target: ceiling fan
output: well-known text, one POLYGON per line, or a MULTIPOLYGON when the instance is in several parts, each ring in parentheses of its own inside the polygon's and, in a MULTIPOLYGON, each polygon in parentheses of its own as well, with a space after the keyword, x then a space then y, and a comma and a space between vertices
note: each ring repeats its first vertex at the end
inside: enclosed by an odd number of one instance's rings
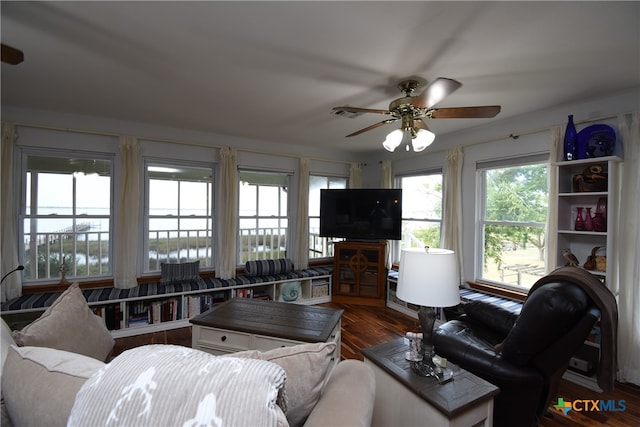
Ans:
POLYGON ((460 82, 447 78, 437 78, 425 87, 420 95, 411 95, 420 85, 420 81, 413 79, 402 80, 397 86, 400 91, 404 92, 405 96, 392 101, 389 105, 388 110, 363 108, 347 106, 333 107, 332 112, 337 115, 356 115, 362 113, 371 113, 387 115, 391 117, 345 136, 352 137, 373 129, 401 120, 401 128, 391 132, 383 143, 384 148, 391 151, 403 143, 411 143, 415 151, 422 151, 433 142, 435 135, 428 128, 423 119, 458 118, 493 118, 502 110, 499 105, 489 106, 459 107, 445 108, 433 108, 436 104, 462 86, 460 82))
POLYGON ((1 44, 1 61, 12 65, 16 65, 24 61, 24 53, 20 50, 4 44, 1 44))

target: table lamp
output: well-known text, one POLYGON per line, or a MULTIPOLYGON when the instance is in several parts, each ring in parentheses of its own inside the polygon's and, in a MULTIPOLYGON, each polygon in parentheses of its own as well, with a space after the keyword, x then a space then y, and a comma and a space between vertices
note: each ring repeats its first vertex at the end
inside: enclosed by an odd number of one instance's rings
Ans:
POLYGON ((421 361, 411 361, 413 371, 423 376, 432 376, 441 381, 443 372, 441 368, 433 362, 434 350, 432 338, 436 314, 433 307, 447 307, 454 306, 460 303, 459 290, 459 279, 457 261, 454 251, 428 247, 424 249, 403 249, 401 255, 396 295, 399 299, 419 306, 418 317, 423 336, 421 351, 423 356, 421 361))

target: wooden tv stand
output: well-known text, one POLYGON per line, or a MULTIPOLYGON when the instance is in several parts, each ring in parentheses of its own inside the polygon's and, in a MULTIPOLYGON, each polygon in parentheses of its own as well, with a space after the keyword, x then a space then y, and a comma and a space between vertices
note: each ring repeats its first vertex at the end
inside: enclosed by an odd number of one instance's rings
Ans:
POLYGON ((345 241, 335 243, 334 252, 334 261, 332 301, 339 303, 368 305, 381 307, 385 306, 386 260, 386 241, 372 242, 345 241))

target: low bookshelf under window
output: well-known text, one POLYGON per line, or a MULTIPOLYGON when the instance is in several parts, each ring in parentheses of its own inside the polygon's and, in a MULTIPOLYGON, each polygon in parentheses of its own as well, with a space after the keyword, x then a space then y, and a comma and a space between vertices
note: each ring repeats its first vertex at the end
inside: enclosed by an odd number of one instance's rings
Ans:
MULTIPOLYGON (((332 266, 319 266, 301 270, 294 270, 281 275, 257 276, 239 275, 232 279, 202 278, 194 281, 172 284, 144 283, 130 289, 103 288, 85 289, 83 293, 94 313, 102 317, 107 327, 115 338, 135 335, 190 326, 189 319, 212 308, 217 304, 232 298, 251 298, 265 300, 276 300, 289 283, 296 283, 295 288, 300 290, 295 299, 291 291, 286 302, 301 304, 317 304, 331 301, 331 288, 332 266)), ((2 316, 12 329, 20 329, 41 315, 47 307, 51 305, 61 293, 61 291, 25 294, 2 304, 2 316)))

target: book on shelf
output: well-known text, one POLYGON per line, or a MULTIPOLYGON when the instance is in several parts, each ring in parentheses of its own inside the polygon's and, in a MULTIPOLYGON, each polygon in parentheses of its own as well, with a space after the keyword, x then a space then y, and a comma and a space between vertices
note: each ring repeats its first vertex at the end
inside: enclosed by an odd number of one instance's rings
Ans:
POLYGON ((109 330, 117 330, 121 329, 122 313, 120 308, 120 304, 111 304, 104 306, 104 317, 106 325, 109 330))
POLYGON ((243 288, 245 289, 237 289, 236 292, 236 297, 241 298, 252 298, 253 296, 253 289, 249 289, 243 288))

